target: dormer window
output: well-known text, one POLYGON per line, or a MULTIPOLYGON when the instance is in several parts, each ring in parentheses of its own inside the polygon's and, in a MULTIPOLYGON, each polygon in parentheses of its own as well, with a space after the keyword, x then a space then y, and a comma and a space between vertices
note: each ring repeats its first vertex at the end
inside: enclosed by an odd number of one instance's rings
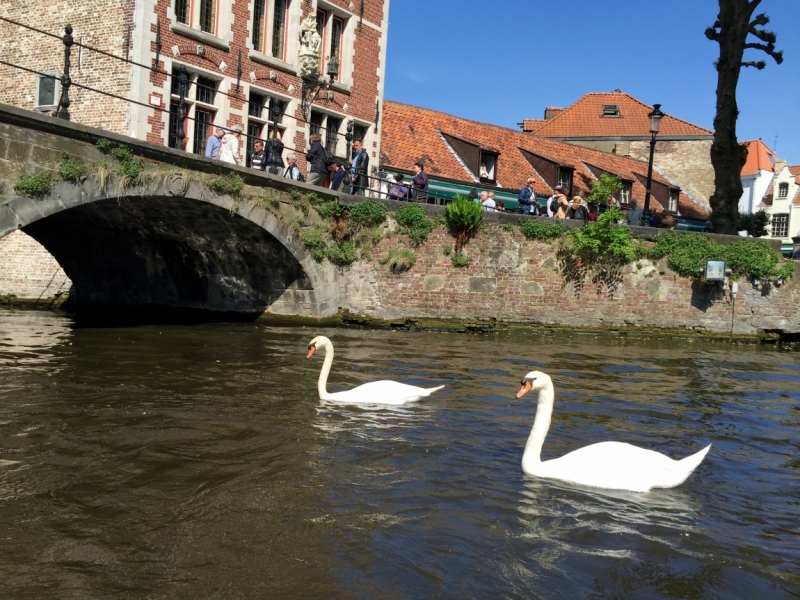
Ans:
POLYGON ((780 198, 784 198, 788 197, 789 188, 789 184, 787 183, 780 183, 778 187, 778 197, 780 198))
POLYGON ((480 166, 480 180, 485 183, 495 183, 497 178, 496 175, 498 154, 485 151, 481 151, 480 166))
POLYGON ((602 117, 619 117, 620 115, 619 106, 615 104, 604 104, 603 107, 603 112, 602 117))

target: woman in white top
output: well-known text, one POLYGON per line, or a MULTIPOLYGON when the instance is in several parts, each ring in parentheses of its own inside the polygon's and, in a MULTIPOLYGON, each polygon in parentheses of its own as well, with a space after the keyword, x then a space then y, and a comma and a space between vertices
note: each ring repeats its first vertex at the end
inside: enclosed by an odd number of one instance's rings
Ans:
POLYGON ((490 192, 488 196, 482 203, 485 211, 492 212, 496 212, 496 203, 494 197, 494 193, 490 192))
POLYGON ((242 161, 239 155, 239 139, 243 130, 241 126, 236 125, 222 138, 219 155, 219 161, 231 164, 241 165, 242 161))

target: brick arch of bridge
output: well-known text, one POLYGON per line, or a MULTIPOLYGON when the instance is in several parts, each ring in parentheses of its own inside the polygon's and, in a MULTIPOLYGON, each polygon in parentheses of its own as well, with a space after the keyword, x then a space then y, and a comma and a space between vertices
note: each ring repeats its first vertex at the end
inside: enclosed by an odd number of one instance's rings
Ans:
POLYGON ((52 254, 73 282, 76 305, 188 308, 257 316, 265 312, 323 317, 338 311, 334 267, 315 262, 290 226, 259 206, 212 192, 199 182, 188 180, 178 173, 143 187, 116 190, 111 182, 103 188, 95 177, 86 177, 80 184, 60 182, 43 197, 16 197, 0 208, 0 239, 17 228, 30 235, 52 254))

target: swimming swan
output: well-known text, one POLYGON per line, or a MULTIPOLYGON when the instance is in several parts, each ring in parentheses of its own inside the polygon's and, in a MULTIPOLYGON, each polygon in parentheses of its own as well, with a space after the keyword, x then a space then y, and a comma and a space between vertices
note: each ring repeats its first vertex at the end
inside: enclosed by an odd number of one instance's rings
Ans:
POLYGON ((335 393, 328 393, 326 389, 327 380, 333 360, 334 354, 333 345, 327 337, 319 336, 309 342, 307 358, 311 358, 317 349, 321 348, 325 350, 325 358, 318 382, 318 391, 320 399, 353 404, 370 404, 401 405, 419 400, 444 387, 444 385, 433 388, 423 388, 387 380, 367 383, 351 390, 335 393))
POLYGON ((554 479, 591 487, 607 489, 646 492, 653 488, 671 488, 682 484, 703 460, 711 445, 682 460, 674 460, 660 453, 619 442, 600 442, 571 452, 561 458, 545 461, 541 461, 541 450, 550 425, 554 399, 554 390, 551 378, 542 372, 534 371, 522 378, 522 387, 515 397, 520 398, 532 390, 539 392, 538 405, 535 420, 523 454, 522 467, 524 473, 541 478, 554 479))

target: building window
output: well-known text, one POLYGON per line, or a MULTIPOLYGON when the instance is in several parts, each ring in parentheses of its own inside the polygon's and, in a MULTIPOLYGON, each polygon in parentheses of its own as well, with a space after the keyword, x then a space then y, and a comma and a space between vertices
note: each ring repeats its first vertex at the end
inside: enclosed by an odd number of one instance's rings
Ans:
POLYGON ((772 216, 772 237, 779 238, 783 238, 788 237, 789 225, 789 214, 776 214, 772 216))
POLYGON ((177 21, 184 24, 188 24, 188 16, 189 0, 175 0, 175 12, 177 21))
POLYGON ((262 118, 265 107, 265 97, 262 95, 251 91, 249 95, 248 114, 250 117, 262 118))
POLYGON ((215 34, 215 0, 200 0, 200 17, 199 22, 201 31, 211 34, 215 34))
POLYGON ((325 141, 325 146, 330 153, 335 156, 337 152, 338 145, 339 131, 342 121, 340 119, 329 116, 327 119, 325 141))
MULTIPOLYGON (((173 101, 170 106, 168 138, 168 147, 183 150, 183 140, 178 138, 178 126, 179 122, 178 115, 178 109, 179 103, 173 101)), ((184 131, 186 123, 184 119, 184 131)))
POLYGON ((253 47, 256 51, 261 52, 264 45, 264 35, 266 7, 266 0, 254 0, 253 19, 253 24, 252 43, 253 47))
POLYGON ((678 190, 670 189, 669 194, 669 203, 668 210, 672 212, 678 212, 678 204, 679 192, 678 190))
POLYGON ((778 187, 778 197, 780 198, 784 198, 788 197, 789 185, 788 183, 780 183, 778 187))
POLYGON ((327 14, 324 10, 318 9, 316 15, 317 16, 316 23, 317 32, 321 40, 319 61, 320 69, 321 74, 325 69, 325 58, 326 38, 325 34, 326 32, 327 14))
POLYGON ((369 127, 364 125, 354 124, 353 132, 354 140, 358 139, 362 140, 362 143, 366 139, 368 132, 369 127))
POLYGON ((274 7, 273 18, 273 28, 272 51, 272 55, 280 60, 284 60, 287 11, 288 0, 276 0, 274 7))
POLYGON ((572 169, 559 168, 558 175, 558 185, 561 185, 565 194, 569 196, 570 192, 572 188, 572 169))
POLYGON ((620 203, 625 204, 630 203, 631 196, 632 184, 628 182, 622 182, 622 187, 618 191, 618 199, 620 203))
POLYGON ((341 52, 344 27, 344 20, 334 16, 331 21, 331 33, 330 56, 335 57, 340 68, 338 74, 337 81, 341 81, 343 72, 342 65, 342 57, 341 52))
POLYGON ((480 177, 481 181, 489 183, 496 183, 497 176, 496 178, 498 154, 481 151, 480 164, 480 177))
POLYGON ((39 75, 37 79, 36 104, 35 109, 40 111, 55 110, 58 104, 59 82, 57 75, 53 74, 39 75))
POLYGON ((211 79, 205 77, 199 76, 196 82, 196 100, 206 104, 213 105, 215 100, 216 88, 217 82, 211 79))
POLYGON ((257 139, 261 139, 261 135, 263 126, 260 123, 249 121, 247 127, 246 156, 246 166, 251 167, 251 156, 254 151, 254 144, 257 139))
POLYGON ((607 104, 609 105, 603 105, 603 115, 601 116, 607 117, 620 116, 619 106, 617 105, 607 104))
POLYGON ((206 110, 196 109, 194 119, 194 137, 193 152, 198 155, 203 156, 205 151, 205 146, 206 140, 211 136, 214 117, 214 113, 206 110))
POLYGON ((312 111, 309 120, 310 134, 315 134, 319 133, 323 126, 324 117, 323 113, 312 111))

